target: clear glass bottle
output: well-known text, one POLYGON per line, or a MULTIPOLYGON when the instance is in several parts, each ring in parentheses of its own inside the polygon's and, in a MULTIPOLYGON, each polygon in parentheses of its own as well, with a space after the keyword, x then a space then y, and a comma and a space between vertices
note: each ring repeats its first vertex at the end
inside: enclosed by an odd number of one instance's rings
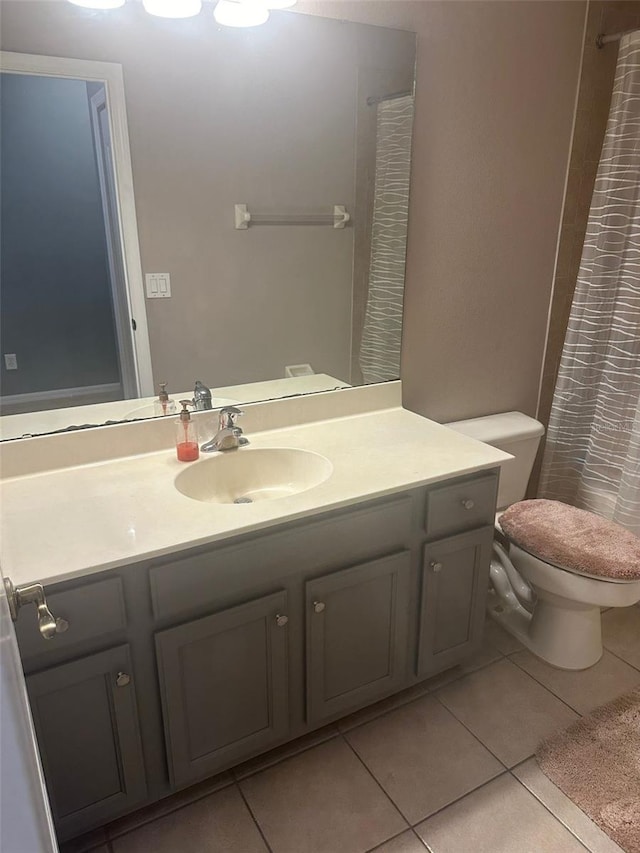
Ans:
POLYGON ((181 400, 179 404, 183 407, 180 412, 179 419, 176 423, 176 447, 178 460, 184 462, 191 462, 199 459, 199 445, 196 425, 192 419, 188 407, 194 403, 190 400, 181 400))
POLYGON ((176 405, 174 401, 170 399, 166 389, 167 383, 163 382, 159 385, 160 389, 158 397, 154 402, 154 412, 156 416, 161 416, 176 413, 176 405))

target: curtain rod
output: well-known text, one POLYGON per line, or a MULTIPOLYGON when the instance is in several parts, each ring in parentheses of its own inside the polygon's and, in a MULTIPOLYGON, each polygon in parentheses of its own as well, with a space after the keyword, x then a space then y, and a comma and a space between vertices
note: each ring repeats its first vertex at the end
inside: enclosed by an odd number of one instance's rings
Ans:
POLYGON ((598 34, 595 43, 597 48, 600 49, 604 48, 607 44, 619 41, 623 36, 639 31, 635 28, 633 29, 624 31, 607 35, 603 33, 598 34))
POLYGON ((409 90, 386 95, 378 96, 371 96, 366 99, 367 106, 372 106, 382 102, 399 98, 413 95, 413 91, 409 90))

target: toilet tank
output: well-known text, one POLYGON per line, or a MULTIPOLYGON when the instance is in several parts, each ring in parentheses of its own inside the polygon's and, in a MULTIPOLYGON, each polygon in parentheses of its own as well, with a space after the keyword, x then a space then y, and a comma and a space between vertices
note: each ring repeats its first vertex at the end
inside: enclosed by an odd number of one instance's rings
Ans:
POLYGON ((514 459, 502 463, 498 495, 498 509, 503 509, 524 498, 528 482, 544 428, 538 421, 519 412, 509 412, 477 418, 447 423, 447 426, 459 432, 500 449, 512 455, 514 459))

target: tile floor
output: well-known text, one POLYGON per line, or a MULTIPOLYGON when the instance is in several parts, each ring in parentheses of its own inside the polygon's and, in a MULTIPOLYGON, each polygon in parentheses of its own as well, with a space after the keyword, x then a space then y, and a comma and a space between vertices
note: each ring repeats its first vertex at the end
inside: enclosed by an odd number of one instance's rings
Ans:
POLYGON ((422 853, 568 853, 587 850, 593 853, 619 853, 620 849, 541 773, 532 755, 539 740, 640 683, 640 606, 602 614, 606 653, 595 667, 580 673, 561 672, 539 661, 493 623, 487 625, 484 648, 472 661, 268 754, 64 846, 63 853, 238 853, 422 853))

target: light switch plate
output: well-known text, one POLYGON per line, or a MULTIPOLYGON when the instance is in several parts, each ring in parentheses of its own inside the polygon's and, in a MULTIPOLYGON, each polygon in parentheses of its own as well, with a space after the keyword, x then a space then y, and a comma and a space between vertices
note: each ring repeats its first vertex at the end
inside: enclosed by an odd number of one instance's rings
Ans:
POLYGON ((7 353, 9 354, 4 354, 5 366, 7 370, 18 370, 17 359, 17 355, 13 353, 7 353))
POLYGON ((146 292, 147 298, 167 298, 171 297, 171 285, 169 273, 149 273, 145 274, 146 292))

